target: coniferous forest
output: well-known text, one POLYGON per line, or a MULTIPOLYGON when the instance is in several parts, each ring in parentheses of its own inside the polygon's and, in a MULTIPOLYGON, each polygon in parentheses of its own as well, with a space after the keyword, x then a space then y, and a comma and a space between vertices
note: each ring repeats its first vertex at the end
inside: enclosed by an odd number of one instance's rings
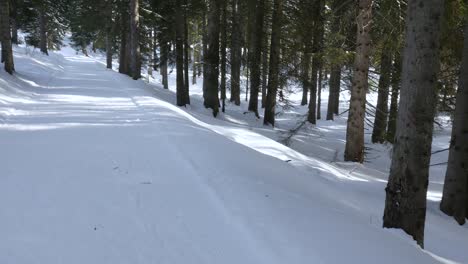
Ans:
POLYGON ((459 0, 0 0, 0 32, 1 50, 0 93, 0 202, 1 263, 175 263, 468 263, 468 230, 465 223, 468 218, 468 2, 459 0))

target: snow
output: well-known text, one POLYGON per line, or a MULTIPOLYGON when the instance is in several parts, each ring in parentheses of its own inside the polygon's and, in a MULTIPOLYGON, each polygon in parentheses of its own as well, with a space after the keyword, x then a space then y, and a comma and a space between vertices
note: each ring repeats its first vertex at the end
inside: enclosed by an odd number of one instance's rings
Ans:
MULTIPOLYGON (((369 160, 363 165, 342 162, 346 121, 345 117, 338 117, 335 122, 319 120, 317 126, 305 125, 290 141, 289 147, 281 144, 289 130, 297 126, 308 107, 298 107, 299 95, 291 95, 295 107, 278 116, 277 128, 266 127, 251 114, 246 114, 246 102, 239 107, 228 103, 226 112, 215 119, 202 103, 201 86, 191 86, 191 107, 175 107, 175 71, 170 74, 170 90, 162 89, 157 72, 149 84, 142 80, 136 81, 105 68, 103 57, 98 54, 86 57, 67 47, 47 57, 23 47, 15 47, 16 74, 12 77, 0 70, 0 159, 3 165, 0 180, 0 263, 326 263, 468 263, 468 230, 438 211, 445 167, 432 166, 426 229, 426 250, 421 250, 403 231, 382 229, 384 192, 390 159, 390 146, 367 144, 370 148, 369 160)), ((450 137, 449 127, 436 131, 434 150, 446 148, 450 137)), ((447 152, 434 155, 433 163, 444 162, 447 157, 447 152)), ((328 92, 322 92, 324 117, 328 92)), ((347 93, 343 92, 342 106, 344 110, 347 93)))

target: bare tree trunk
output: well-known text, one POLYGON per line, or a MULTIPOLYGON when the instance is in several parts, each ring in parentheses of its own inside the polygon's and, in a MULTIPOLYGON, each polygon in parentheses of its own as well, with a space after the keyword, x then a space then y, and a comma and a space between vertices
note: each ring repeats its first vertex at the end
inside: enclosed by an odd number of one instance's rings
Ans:
POLYGON ((204 87, 205 87, 203 95, 204 99, 204 107, 213 109, 213 116, 216 117, 219 111, 218 85, 219 65, 219 44, 220 24, 219 26, 220 18, 220 0, 209 0, 210 5, 209 7, 207 31, 207 52, 205 55, 205 71, 206 76, 204 80, 204 87))
MULTIPOLYGON (((303 89, 301 105, 303 105, 303 106, 308 104, 308 96, 310 88, 310 66, 311 62, 312 44, 312 30, 309 30, 306 34, 305 36, 303 57, 301 63, 302 67, 301 72, 301 80, 303 89)), ((312 27, 309 28, 312 29, 312 27)))
POLYGON ((393 65, 392 74, 392 81, 391 100, 389 114, 387 131, 386 136, 387 141, 394 144, 396 129, 396 123, 398 107, 399 98, 399 94, 401 82, 402 59, 400 54, 395 54, 395 60, 393 65))
POLYGON ((468 129, 468 39, 468 22, 466 22, 463 58, 460 73, 456 102, 456 106, 452 131, 448 164, 445 180, 442 201, 440 207, 443 212, 450 216, 453 216, 460 225, 463 225, 468 217, 468 129))
POLYGON ((424 247, 424 233, 426 210, 426 199, 434 117, 436 105, 436 87, 439 58, 439 49, 441 21, 445 1, 437 0, 425 0, 423 5, 419 0, 408 0, 406 32, 402 78, 401 99, 398 114, 396 139, 393 151, 392 163, 387 187, 383 226, 389 228, 400 228, 413 237, 420 246, 424 247))
POLYGON ((119 73, 125 74, 129 75, 130 74, 129 49, 130 44, 129 43, 129 18, 128 14, 126 10, 127 5, 123 2, 122 1, 121 11, 122 9, 121 18, 120 16, 121 22, 121 33, 120 31, 121 37, 120 49, 119 60, 119 73))
POLYGON ((259 117, 258 108, 258 99, 259 91, 261 84, 261 73, 260 69, 261 59, 261 53, 263 33, 264 11, 264 6, 265 0, 257 0, 257 4, 255 8, 255 17, 254 22, 251 33, 250 68, 251 73, 250 80, 250 97, 248 109, 249 111, 254 112, 257 117, 259 117))
POLYGON ((279 84, 280 43, 282 12, 283 0, 274 0, 271 36, 269 68, 268 81, 268 89, 265 107, 264 122, 265 125, 271 124, 273 127, 275 124, 275 111, 276 103, 277 91, 279 84))
POLYGON ((313 124, 316 124, 317 116, 317 111, 316 113, 317 105, 317 78, 322 64, 322 60, 321 56, 324 27, 323 14, 325 2, 324 0, 316 0, 314 4, 315 5, 314 10, 315 15, 314 24, 314 32, 312 50, 313 54, 312 71, 310 84, 310 88, 309 108, 307 121, 313 124))
POLYGON ((241 46, 241 39, 242 35, 240 21, 240 0, 232 0, 232 13, 233 11, 232 20, 232 28, 233 28, 231 36, 231 96, 230 101, 235 103, 235 105, 240 105, 240 82, 241 60, 242 53, 241 46))
POLYGON ((221 73, 221 79, 220 84, 221 98, 222 112, 225 112, 226 90, 226 65, 227 61, 226 56, 227 56, 226 52, 227 42, 227 1, 225 0, 221 0, 222 1, 221 14, 221 45, 220 49, 221 49, 220 53, 221 57, 220 65, 221 73))
POLYGON ((132 78, 135 80, 139 79, 141 76, 140 48, 139 41, 139 0, 130 0, 130 69, 132 78))
POLYGON ((112 69, 112 62, 113 50, 112 29, 112 3, 109 2, 111 1, 107 1, 106 4, 106 36, 105 40, 106 50, 106 67, 110 69, 112 69))
POLYGON ((17 7, 17 0, 10 0, 10 15, 11 35, 11 40, 12 44, 18 44, 18 29, 17 12, 18 14, 17 7))
POLYGON ((262 68, 261 77, 261 95, 262 93, 261 106, 263 108, 265 108, 266 99, 267 95, 268 69, 268 49, 269 51, 268 42, 268 12, 270 8, 268 1, 266 1, 265 6, 266 13, 264 16, 264 35, 262 45, 262 65, 261 70, 262 68))
MULTIPOLYGON (((192 83, 194 86, 197 82, 197 76, 198 70, 197 70, 200 66, 200 58, 199 43, 194 43, 193 54, 193 60, 194 58, 192 69, 192 74, 193 72, 192 79, 192 83)), ((196 22, 194 22, 193 31, 199 34, 198 23, 196 22)))
POLYGON ((372 15, 372 0, 359 0, 359 13, 357 19, 357 44, 352 86, 349 113, 347 124, 346 143, 345 155, 344 156, 345 161, 362 162, 364 161, 364 123, 366 103, 366 95, 368 88, 368 76, 370 48, 370 34, 372 15))
POLYGON ((40 37, 39 48, 40 46, 40 51, 44 54, 48 55, 47 38, 47 19, 46 17, 44 3, 42 3, 39 8, 39 21, 40 37))
POLYGON ((176 55, 176 90, 177 106, 186 106, 186 89, 184 79, 184 21, 182 0, 176 0, 175 22, 176 32, 176 39, 175 43, 176 55))
POLYGON ((0 38, 2 49, 2 62, 4 62, 4 67, 5 71, 12 75, 15 70, 14 67, 13 53, 12 46, 10 29, 9 12, 9 5, 8 0, 0 0, 0 34, 1 32, 0 38))
POLYGON ((160 51, 161 55, 160 58, 160 71, 162 79, 163 88, 168 90, 168 66, 169 48, 167 38, 168 33, 165 30, 159 34, 159 39, 160 51))
POLYGON ((333 65, 331 70, 329 84, 329 94, 327 110, 327 120, 334 120, 334 114, 338 114, 339 106, 339 96, 341 89, 340 85, 341 83, 341 65, 333 65))
POLYGON ((184 24, 184 78, 185 98, 185 102, 186 104, 190 104, 189 88, 189 73, 190 51, 189 37, 188 30, 188 24, 187 11, 188 5, 187 0, 184 0, 184 8, 183 6, 184 14, 184 18, 183 16, 184 24))
POLYGON ((323 72, 321 68, 319 71, 318 84, 317 102, 317 120, 320 120, 321 118, 321 97, 322 85, 322 81, 323 75, 322 77, 323 72))
POLYGON ((372 143, 384 143, 386 139, 386 134, 388 114, 388 100, 390 83, 391 79, 392 61, 392 55, 388 47, 382 51, 381 58, 381 64, 379 84, 378 91, 378 97, 376 109, 375 118, 372 135, 372 143))

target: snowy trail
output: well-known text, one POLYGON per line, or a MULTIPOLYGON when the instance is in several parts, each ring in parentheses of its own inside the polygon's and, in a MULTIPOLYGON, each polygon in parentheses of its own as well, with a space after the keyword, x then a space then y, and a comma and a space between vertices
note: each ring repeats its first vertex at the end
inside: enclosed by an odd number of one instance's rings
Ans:
MULTIPOLYGON (((379 221, 369 220, 342 185, 319 176, 320 169, 309 169, 310 173, 284 161, 257 151, 263 148, 280 149, 275 142, 253 132, 236 127, 223 129, 218 120, 209 121, 199 116, 193 116, 166 101, 154 97, 155 93, 143 81, 133 81, 127 77, 106 69, 96 60, 80 56, 54 54, 52 58, 32 59, 25 55, 17 56, 17 77, 2 76, 1 85, 12 95, 0 97, 1 113, 5 117, 0 126, 2 173, 0 180, 0 263, 269 263, 441 263, 399 233, 381 229, 379 221), (251 147, 241 139, 245 135, 255 137, 251 147)), ((341 174, 338 168, 328 167, 324 174, 341 174)))

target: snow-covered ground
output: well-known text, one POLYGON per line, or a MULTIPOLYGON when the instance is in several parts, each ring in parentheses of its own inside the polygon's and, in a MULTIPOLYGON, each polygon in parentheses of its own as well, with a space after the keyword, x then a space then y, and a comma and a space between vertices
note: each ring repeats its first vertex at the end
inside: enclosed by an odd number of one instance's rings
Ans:
MULTIPOLYGON (((191 107, 175 107, 175 71, 170 76, 170 90, 161 89, 158 75, 147 84, 106 69, 102 56, 83 57, 68 47, 47 57, 22 47, 15 48, 16 76, 9 76, 0 70, 0 156, 2 171, 0 178, 0 263, 276 263, 468 263, 468 228, 458 226, 455 221, 439 212, 438 208, 445 167, 432 166, 426 229, 426 250, 421 250, 404 232, 381 228, 385 186, 389 164, 390 146, 369 145, 368 161, 363 165, 342 162, 346 121, 345 117, 338 117, 336 121, 319 121, 317 126, 305 125, 289 142, 289 147, 283 144, 290 130, 299 124, 307 108, 296 106, 300 95, 290 96, 296 107, 279 114, 277 128, 266 127, 251 114, 245 114, 246 102, 239 107, 228 103, 226 113, 214 119, 209 110, 204 109, 201 98, 201 86, 191 86, 191 107)), ((447 148, 450 133, 449 129, 437 129, 433 150, 447 148)), ((434 155, 433 163, 444 162, 447 157, 447 152, 434 155)), ((323 91, 323 117, 326 109, 327 94, 323 91)), ((342 109, 345 110, 347 93, 343 93, 342 109)))

